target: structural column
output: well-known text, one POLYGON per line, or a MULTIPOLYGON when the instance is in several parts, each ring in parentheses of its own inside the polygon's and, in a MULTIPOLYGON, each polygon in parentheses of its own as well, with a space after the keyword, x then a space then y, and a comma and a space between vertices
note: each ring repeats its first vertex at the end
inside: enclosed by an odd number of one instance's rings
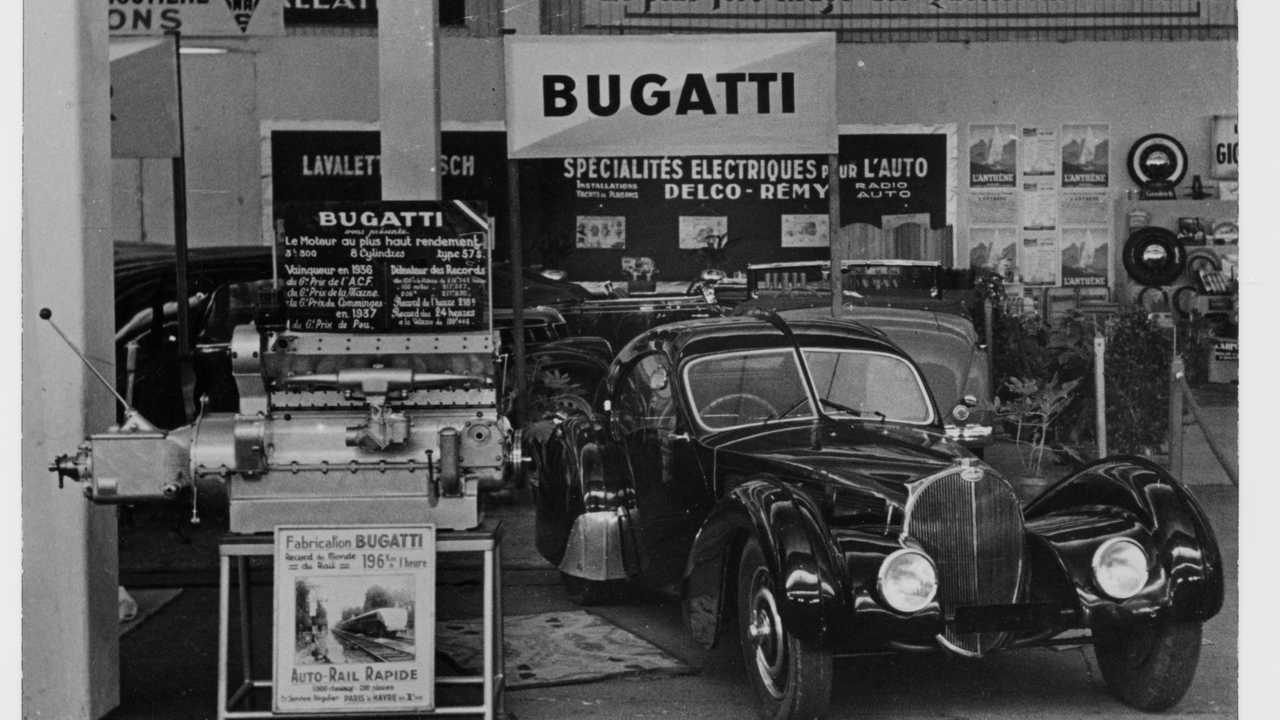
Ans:
POLYGON ((379 88, 382 200, 440 200, 441 194, 438 160, 440 153, 438 0, 381 0, 378 5, 379 88))
POLYGON ((44 0, 24 6, 24 82, 22 314, 22 526, 24 541, 22 591, 23 717, 65 720, 100 717, 119 703, 116 538, 115 509, 91 506, 75 486, 60 490, 47 466, 55 455, 74 451, 87 433, 103 430, 115 419, 111 397, 37 314, 39 307, 51 307, 56 321, 109 378, 113 376, 113 257, 110 230, 109 76, 107 28, 101 4, 76 0, 44 0))

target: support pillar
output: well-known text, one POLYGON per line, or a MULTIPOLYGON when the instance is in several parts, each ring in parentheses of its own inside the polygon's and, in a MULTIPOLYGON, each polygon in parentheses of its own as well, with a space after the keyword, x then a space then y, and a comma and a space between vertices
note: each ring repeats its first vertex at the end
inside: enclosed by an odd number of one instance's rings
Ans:
POLYGON ((111 231, 108 35, 101 4, 70 0, 45 0, 25 5, 23 54, 29 80, 24 84, 22 312, 22 527, 24 543, 22 589, 22 717, 67 720, 101 717, 119 703, 117 585, 118 565, 115 508, 91 506, 75 486, 61 489, 47 466, 55 455, 74 451, 88 433, 104 430, 115 420, 112 398, 37 314, 39 307, 51 307, 55 320, 108 377, 113 377, 113 257, 111 231))
POLYGON ((379 88, 382 200, 442 200, 439 171, 440 142, 438 0, 381 0, 378 4, 379 88))

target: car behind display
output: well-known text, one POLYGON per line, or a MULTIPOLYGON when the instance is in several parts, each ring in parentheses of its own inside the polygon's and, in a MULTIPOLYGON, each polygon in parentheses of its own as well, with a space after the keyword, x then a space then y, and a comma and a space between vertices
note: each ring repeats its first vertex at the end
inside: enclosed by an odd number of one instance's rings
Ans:
POLYGON ((1116 696, 1139 709, 1158 710, 1176 704, 1190 684, 1198 659, 1202 623, 1219 612, 1223 599, 1223 571, 1217 541, 1203 512, 1181 484, 1147 460, 1123 456, 1102 459, 1066 477, 1024 507, 1008 480, 943 433, 943 420, 917 363, 880 332, 844 321, 805 319, 789 324, 775 315, 686 321, 647 330, 620 350, 591 411, 570 413, 543 437, 534 486, 537 550, 559 568, 571 592, 583 602, 604 600, 624 581, 680 588, 687 624, 695 639, 709 647, 735 625, 751 684, 768 718, 818 717, 828 707, 835 656, 938 649, 969 659, 1021 647, 1090 642, 1072 630, 1088 629, 1103 677, 1116 696))

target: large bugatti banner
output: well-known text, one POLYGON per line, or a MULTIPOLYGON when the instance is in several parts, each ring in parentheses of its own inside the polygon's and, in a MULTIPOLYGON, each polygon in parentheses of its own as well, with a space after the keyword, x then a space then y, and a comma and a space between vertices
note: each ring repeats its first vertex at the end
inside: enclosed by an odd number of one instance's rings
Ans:
POLYGON ((511 37, 506 41, 506 72, 508 155, 516 159, 570 157, 635 156, 827 154, 836 153, 835 36, 830 33, 791 34, 605 37, 511 37))

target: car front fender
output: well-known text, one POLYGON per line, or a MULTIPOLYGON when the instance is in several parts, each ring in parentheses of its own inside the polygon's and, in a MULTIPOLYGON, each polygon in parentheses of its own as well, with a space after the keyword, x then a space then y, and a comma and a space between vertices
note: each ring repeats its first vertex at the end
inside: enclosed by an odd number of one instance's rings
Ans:
POLYGON ((695 639, 709 649, 714 646, 729 613, 735 610, 738 557, 747 539, 754 537, 760 545, 772 575, 778 583, 779 611, 788 630, 806 640, 821 641, 827 633, 829 612, 838 611, 843 584, 819 509, 808 497, 771 478, 755 478, 732 489, 716 504, 696 535, 686 566, 682 589, 685 619, 695 639))
POLYGON ((1176 620, 1206 620, 1221 610, 1224 594, 1222 558, 1216 537, 1203 510, 1189 492, 1160 466, 1139 457, 1120 456, 1102 459, 1065 478, 1025 507, 1028 530, 1044 538, 1072 577, 1082 609, 1096 622, 1118 621, 1130 617, 1158 616, 1176 620), (1154 565, 1146 588, 1131 599, 1119 603, 1105 597, 1096 589, 1092 567, 1092 554, 1104 539, 1122 535, 1142 543, 1154 565))

